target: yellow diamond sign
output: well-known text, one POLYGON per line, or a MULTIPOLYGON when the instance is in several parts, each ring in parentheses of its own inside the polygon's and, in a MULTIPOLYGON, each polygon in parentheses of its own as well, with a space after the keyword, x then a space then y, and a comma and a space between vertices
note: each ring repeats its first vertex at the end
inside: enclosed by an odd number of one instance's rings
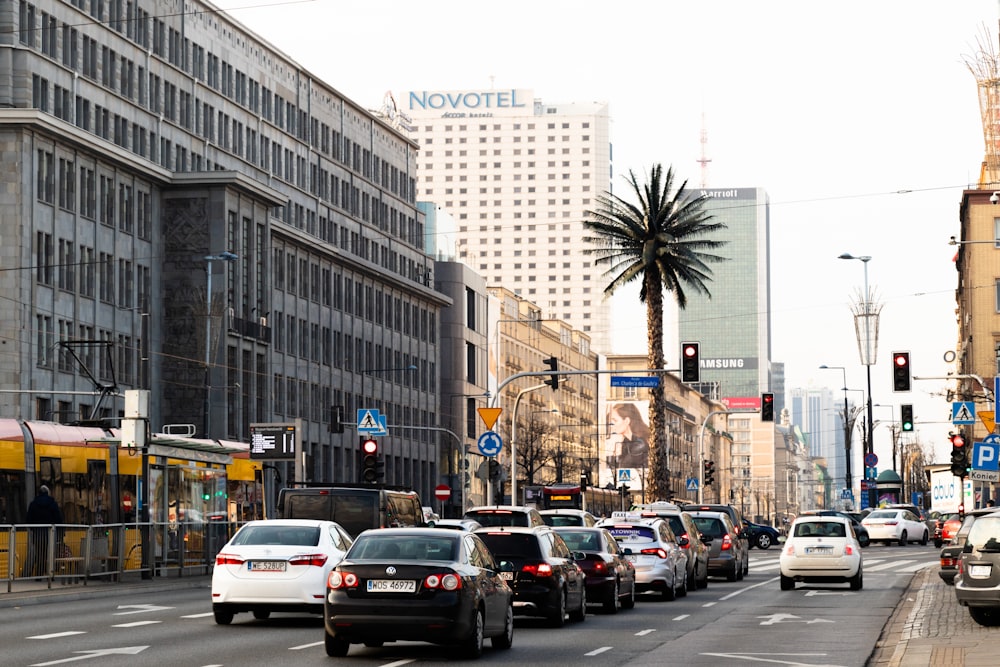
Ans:
POLYGON ((996 425, 995 420, 995 411, 981 411, 977 410, 977 414, 987 430, 991 434, 993 433, 996 425))

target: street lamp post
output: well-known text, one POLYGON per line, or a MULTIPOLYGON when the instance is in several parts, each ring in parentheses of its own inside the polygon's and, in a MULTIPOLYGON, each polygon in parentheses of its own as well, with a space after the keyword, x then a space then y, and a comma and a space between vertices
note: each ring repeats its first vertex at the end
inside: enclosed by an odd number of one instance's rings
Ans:
MULTIPOLYGON (((872 256, 855 256, 849 253, 843 253, 837 258, 847 260, 857 260, 862 262, 864 266, 864 286, 863 301, 855 305, 855 325, 862 365, 866 365, 867 381, 867 431, 866 454, 873 453, 874 449, 873 437, 874 433, 873 406, 871 390, 871 367, 875 362, 877 350, 878 310, 871 297, 868 279, 868 264, 872 256)), ((871 501, 871 491, 869 488, 869 505, 875 504, 871 501)))
POLYGON ((211 397, 212 388, 211 377, 211 349, 212 285, 212 261, 219 261, 231 262, 238 259, 238 255, 227 250, 216 255, 208 255, 204 257, 206 264, 206 330, 205 353, 205 379, 204 434, 206 439, 211 439, 211 412, 212 408, 211 397))
POLYGON ((818 367, 821 369, 842 369, 844 384, 843 383, 844 403, 843 421, 845 441, 845 487, 849 493, 853 493, 853 486, 851 456, 852 442, 851 433, 852 429, 849 423, 849 406, 848 402, 846 374, 846 368, 841 366, 829 366, 824 364, 818 367))

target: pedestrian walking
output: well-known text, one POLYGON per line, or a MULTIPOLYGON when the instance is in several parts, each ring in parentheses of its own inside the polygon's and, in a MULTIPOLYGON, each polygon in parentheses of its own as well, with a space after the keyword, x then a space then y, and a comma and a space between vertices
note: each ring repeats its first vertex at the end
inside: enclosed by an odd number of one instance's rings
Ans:
POLYGON ((29 530, 29 540, 28 557, 25 566, 24 576, 34 577, 45 576, 47 571, 50 526, 63 523, 63 519, 61 511, 55 499, 51 497, 49 487, 42 485, 37 496, 30 503, 27 511, 26 522, 32 526, 29 530))

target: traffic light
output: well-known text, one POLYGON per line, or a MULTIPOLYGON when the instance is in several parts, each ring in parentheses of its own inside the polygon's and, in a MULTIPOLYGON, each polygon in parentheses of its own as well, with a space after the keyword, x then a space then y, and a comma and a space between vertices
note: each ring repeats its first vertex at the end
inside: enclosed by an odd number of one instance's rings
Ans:
POLYGON ((963 478, 967 475, 968 461, 968 453, 964 438, 961 434, 953 434, 950 438, 952 444, 951 463, 951 472, 957 477, 963 478))
POLYGON ((699 342, 683 342, 681 345, 681 378, 683 383, 697 383, 700 379, 699 342))
POLYGON ((545 365, 554 373, 550 377, 550 379, 545 381, 545 384, 549 385, 553 390, 558 390, 559 386, 559 376, 556 372, 558 371, 558 359, 553 356, 544 360, 545 365))
POLYGON ((704 471, 703 478, 704 486, 709 486, 714 484, 715 462, 710 460, 704 460, 704 471))
POLYGON ((500 477, 500 465, 498 461, 494 458, 489 458, 489 479, 493 482, 497 482, 500 477))
POLYGON ((761 394, 761 422, 774 422, 774 393, 766 392, 761 394))
POLYGON ((902 392, 907 392, 911 390, 911 381, 910 356, 909 352, 892 352, 893 368, 893 391, 902 392))
POLYGON ((901 407, 901 430, 904 432, 909 432, 914 430, 913 406, 909 404, 903 404, 901 407))
POLYGON ((379 449, 377 440, 373 437, 369 436, 361 436, 361 443, 362 469, 362 481, 369 483, 374 483, 378 480, 379 472, 379 449))

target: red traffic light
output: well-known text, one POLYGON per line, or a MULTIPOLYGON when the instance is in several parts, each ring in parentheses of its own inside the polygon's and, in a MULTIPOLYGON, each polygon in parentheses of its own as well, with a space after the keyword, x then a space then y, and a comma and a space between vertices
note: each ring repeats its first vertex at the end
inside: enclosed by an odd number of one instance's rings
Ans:
POLYGON ((684 357, 689 358, 696 356, 698 352, 697 346, 693 344, 686 344, 683 348, 683 353, 684 357))
POLYGON ((367 455, 377 454, 378 450, 378 445, 377 441, 373 438, 366 438, 362 443, 362 452, 367 455))
POLYGON ((959 448, 964 447, 965 443, 963 435, 957 434, 952 436, 951 437, 951 442, 953 447, 959 448))

